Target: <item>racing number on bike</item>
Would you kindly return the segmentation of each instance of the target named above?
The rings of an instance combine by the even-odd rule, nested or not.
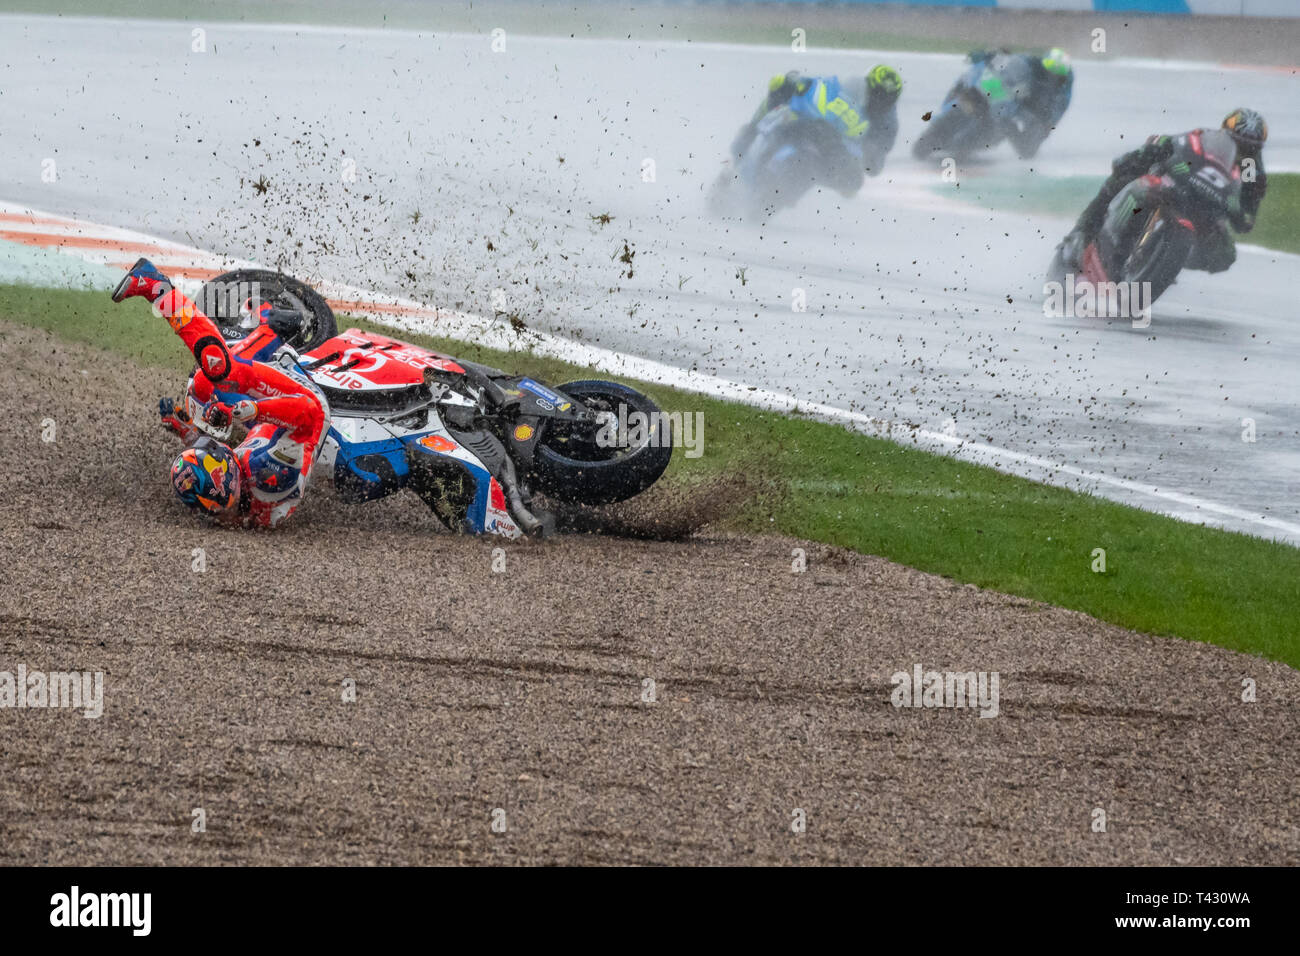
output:
[[[1203,179],[1216,190],[1221,190],[1227,188],[1230,184],[1229,180],[1220,170],[1211,165],[1207,165],[1200,168],[1194,176]]]

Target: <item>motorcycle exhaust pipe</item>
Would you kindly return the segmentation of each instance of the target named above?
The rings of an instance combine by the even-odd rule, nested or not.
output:
[[[527,535],[536,536],[542,532],[544,525],[524,504],[518,485],[517,474],[513,461],[507,456],[503,459],[498,476],[506,498],[509,511]]]

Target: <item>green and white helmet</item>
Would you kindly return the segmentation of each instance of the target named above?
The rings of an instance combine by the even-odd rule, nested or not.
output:
[[[1041,63],[1046,72],[1062,77],[1069,76],[1072,71],[1071,58],[1066,51],[1058,47],[1054,47],[1042,56]]]

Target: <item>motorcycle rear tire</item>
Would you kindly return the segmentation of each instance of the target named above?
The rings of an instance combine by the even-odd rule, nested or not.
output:
[[[949,149],[964,125],[975,121],[958,107],[943,112],[931,119],[926,129],[913,145],[913,157],[918,160],[926,160],[937,154]]]
[[[307,353],[337,335],[337,323],[332,310],[323,297],[307,284],[282,273],[270,270],[240,269],[219,275],[205,282],[197,294],[196,303],[221,330],[227,339],[240,339],[249,331],[240,327],[238,310],[243,301],[255,289],[260,297],[279,308],[290,308],[300,313],[302,319],[300,332],[287,338],[287,344],[300,353]]]

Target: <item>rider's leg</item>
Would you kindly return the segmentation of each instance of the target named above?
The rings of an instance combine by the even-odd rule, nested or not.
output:
[[[115,290],[112,297],[116,303],[137,295],[150,301],[191,351],[204,378],[213,384],[223,381],[231,375],[233,362],[219,329],[191,300],[173,287],[169,279],[147,260],[142,258],[136,262]]]
[[[196,398],[203,403],[210,401],[217,389],[228,392],[240,392],[260,386],[274,395],[292,396],[304,392],[303,385],[273,365],[260,364],[255,372],[245,353],[254,348],[258,354],[278,348],[281,340],[268,326],[260,326],[233,355],[217,325],[202,312],[195,303],[178,290],[148,260],[140,259],[121,282],[113,296],[116,302],[135,296],[145,297],[151,302],[193,354],[201,374],[194,376],[193,389]]]
[[[1236,256],[1235,243],[1225,224],[1221,222],[1204,231],[1198,231],[1197,240],[1187,261],[1185,268],[1213,273],[1225,271],[1235,262]]]
[[[1094,237],[1103,224],[1109,204],[1130,180],[1126,177],[1111,176],[1106,180],[1096,196],[1085,208],[1076,221],[1074,231],[1088,238]]]

